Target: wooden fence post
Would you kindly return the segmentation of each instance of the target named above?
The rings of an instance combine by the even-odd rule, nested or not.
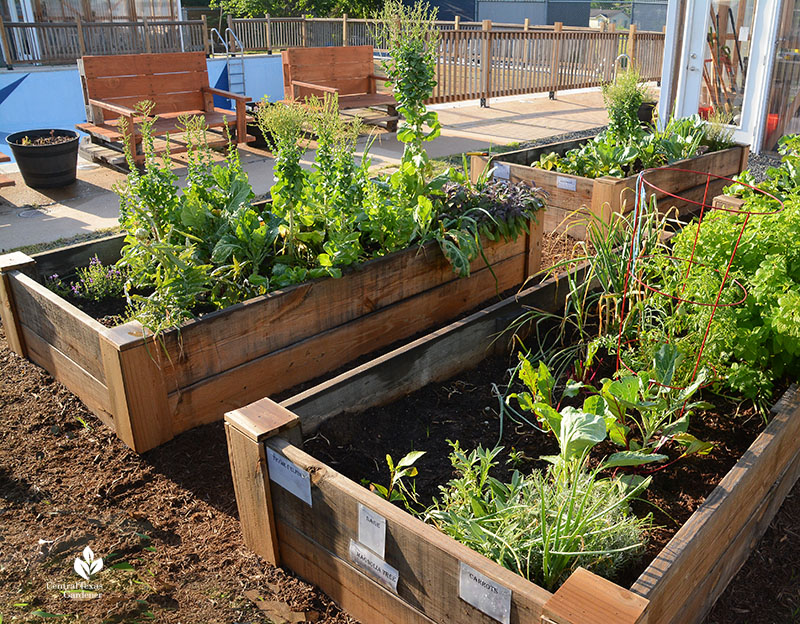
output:
[[[211,45],[209,37],[209,33],[207,20],[207,16],[203,13],[201,16],[202,23],[203,41],[204,50],[207,57],[211,55]]]
[[[266,15],[266,45],[267,51],[270,55],[272,53],[271,34],[271,20],[270,15],[268,12]]]
[[[229,49],[234,50],[235,48],[234,32],[233,23],[233,18],[229,13],[227,16],[227,27],[230,31],[230,34],[228,36],[228,41]]]
[[[280,565],[280,554],[274,518],[266,451],[264,441],[279,434],[292,440],[297,444],[301,444],[299,419],[296,415],[267,399],[225,414],[225,426],[230,464],[240,521],[245,545],[273,565]]]
[[[483,96],[480,101],[481,107],[489,107],[489,100],[491,92],[491,86],[492,74],[491,70],[492,56],[492,22],[488,19],[482,20],[483,39],[484,43],[481,60],[482,83],[483,89]]]
[[[458,32],[461,28],[460,21],[460,16],[456,14],[454,21],[454,30]]]
[[[342,46],[348,46],[349,35],[348,18],[347,13],[344,13],[342,19]]]
[[[0,256],[0,316],[2,320],[7,342],[11,350],[22,357],[28,356],[19,320],[19,316],[16,310],[10,280],[8,274],[13,271],[18,271],[35,274],[35,263],[34,259],[20,252],[14,252]]]
[[[636,47],[636,43],[637,29],[636,24],[631,24],[629,32],[628,40],[627,45],[627,52],[629,59],[629,67],[633,67],[635,57]]]
[[[560,59],[562,43],[563,22],[555,22],[553,31],[554,35],[553,46],[553,52],[551,62],[551,90],[549,94],[550,99],[555,99],[559,84],[560,70]]]
[[[302,17],[301,32],[301,47],[307,47],[308,43],[308,21],[305,15]]]
[[[530,35],[526,34],[524,37],[522,64],[523,71],[527,67],[529,59]],[[523,33],[530,33],[530,18],[525,18],[523,26]]]
[[[143,27],[145,47],[146,53],[150,54],[152,52],[150,36],[148,21],[147,17],[143,17]]]
[[[0,17],[0,42],[2,44],[4,59],[6,66],[9,70],[12,69],[13,64],[12,61],[12,54],[8,39],[6,28],[3,20],[1,15]]]
[[[86,49],[81,17],[76,14],[75,19],[77,31],[77,36],[79,48],[80,55],[81,57],[86,56]]]

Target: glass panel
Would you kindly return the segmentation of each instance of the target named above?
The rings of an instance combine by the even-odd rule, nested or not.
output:
[[[800,70],[800,4],[795,0],[784,0],[780,21],[773,73],[770,88],[764,136],[763,150],[771,151],[777,149],[778,140],[784,135],[800,132]]]
[[[756,0],[711,0],[709,30],[706,37],[707,42],[703,67],[703,78],[701,88],[700,113],[705,119],[713,115],[718,121],[739,127],[741,123],[745,88],[753,35],[752,29],[755,12]]]

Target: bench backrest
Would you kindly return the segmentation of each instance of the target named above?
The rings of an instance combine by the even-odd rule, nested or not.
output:
[[[149,100],[155,103],[154,113],[162,113],[198,110],[211,110],[206,107],[212,96],[203,93],[202,89],[209,86],[206,61],[204,52],[92,56],[84,56],[78,62],[88,116],[92,115],[88,102],[89,98],[132,108],[140,101]],[[103,112],[105,119],[117,117],[113,113]],[[98,121],[88,117],[90,121]]]
[[[368,77],[374,73],[374,50],[372,46],[365,45],[361,46],[331,47],[291,48],[282,52],[284,87],[284,99],[294,99],[294,92],[292,88],[292,80],[306,82],[340,89],[340,95],[372,93],[372,83]],[[314,92],[298,88],[297,93],[300,99]]]

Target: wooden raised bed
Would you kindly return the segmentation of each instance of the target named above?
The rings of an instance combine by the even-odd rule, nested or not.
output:
[[[28,257],[19,253],[0,256],[0,310],[10,348],[40,365],[65,385],[137,452],[144,452],[193,427],[221,419],[225,412],[261,397],[277,393],[326,374],[363,355],[446,322],[480,305],[502,291],[517,287],[538,270],[541,254],[541,221],[514,242],[493,242],[483,246],[492,270],[480,259],[473,263],[471,277],[459,280],[435,243],[398,252],[360,265],[341,278],[316,280],[262,296],[207,315],[161,335],[157,341],[146,339],[140,323],[132,322],[108,329],[45,287],[38,280],[55,273],[67,275],[97,254],[105,264],[118,260],[123,238],[119,236]]]
[[[544,232],[561,231],[569,226],[569,234],[580,239],[585,238],[585,229],[581,223],[589,212],[607,223],[615,212],[623,214],[634,208],[636,175],[625,178],[603,177],[594,179],[535,168],[529,165],[544,154],[554,152],[560,155],[585,143],[588,139],[580,139],[491,155],[471,155],[470,176],[474,182],[489,165],[495,167],[494,176],[516,182],[523,181],[544,189],[549,195],[544,220]],[[672,194],[696,201],[709,200],[719,194],[728,183],[717,179],[712,179],[706,196],[707,173],[730,178],[746,168],[750,146],[737,145],[731,148],[672,163],[669,167],[700,172],[695,175],[666,170],[650,173],[647,180],[660,188],[668,189]],[[664,209],[674,206],[681,212],[686,212],[695,207],[691,204],[670,199]],[[660,200],[664,195],[657,192],[656,197]]]
[[[225,415],[231,468],[246,545],[273,564],[284,566],[318,586],[362,623],[431,624],[509,622],[513,624],[632,624],[699,624],[748,556],[800,474],[800,396],[793,386],[774,407],[772,421],[705,501],[630,588],[621,587],[579,568],[555,594],[543,589],[478,554],[367,490],[301,450],[302,437],[311,435],[323,420],[390,401],[435,380],[444,380],[506,346],[493,338],[529,304],[555,312],[567,286],[552,279],[357,368],[279,404],[266,398]],[[399,573],[395,591],[380,583],[352,562],[359,558],[350,544],[359,540],[360,505],[385,519],[385,562]],[[509,619],[491,619],[460,598],[460,575],[464,565],[511,593]],[[286,484],[287,470],[292,473],[288,490],[274,480]]]

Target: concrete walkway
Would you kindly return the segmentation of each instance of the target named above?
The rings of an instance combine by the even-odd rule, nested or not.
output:
[[[475,102],[435,106],[443,127],[442,135],[426,146],[431,158],[440,158],[465,152],[486,150],[490,145],[505,145],[540,139],[565,133],[590,129],[608,123],[599,89],[564,93],[555,100],[549,100],[546,94],[491,100],[489,108],[482,108]],[[78,183],[62,189],[36,191],[25,186],[14,164],[0,165],[0,171],[11,174],[18,186],[0,189],[0,252],[24,246],[51,242],[117,226],[119,200],[111,188],[114,183],[125,181],[125,175],[80,159],[79,164]],[[242,162],[257,196],[267,193],[273,182],[272,160],[266,152],[244,146],[240,151]],[[373,168],[381,170],[399,162],[403,147],[394,134],[382,133],[376,135],[369,154]],[[359,143],[358,155],[362,155],[368,139],[364,137]],[[307,166],[313,161],[313,152],[308,152],[304,161]],[[185,176],[185,169],[176,168],[177,175]]]

